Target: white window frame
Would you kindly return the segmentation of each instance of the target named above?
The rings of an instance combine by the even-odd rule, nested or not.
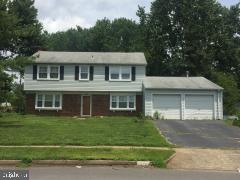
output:
[[[90,66],[88,65],[80,65],[79,68],[79,80],[82,81],[89,81],[90,79]],[[82,79],[81,76],[82,66],[84,66],[88,68],[88,78],[86,79]]]
[[[110,110],[115,111],[136,111],[136,95],[134,94],[127,94],[129,95],[123,94],[111,94],[110,97]],[[119,108],[119,96],[126,96],[127,98],[127,108]],[[130,96],[133,96],[134,98],[134,108],[130,108],[129,105],[130,100]],[[112,107],[112,97],[115,96],[116,96],[117,107],[115,108]]]
[[[58,93],[37,93],[35,99],[35,109],[38,110],[62,110],[62,94]],[[48,95],[52,95],[53,97],[52,107],[44,107],[45,103],[45,96]],[[60,99],[59,100],[60,105],[59,107],[55,107],[55,100],[57,95],[59,95]],[[38,107],[38,96],[41,95],[42,95],[42,107]]]
[[[60,66],[58,65],[38,65],[37,68],[37,80],[60,80]],[[40,67],[47,67],[47,78],[41,78],[39,77],[39,73]],[[51,74],[50,70],[51,72],[51,67],[57,67],[58,69],[58,78],[50,78],[50,72]]]
[[[131,81],[132,77],[132,70],[131,66],[110,66],[109,69],[109,80],[112,81]],[[111,73],[113,68],[118,68],[119,70],[119,79],[112,79],[111,77]],[[129,72],[130,74],[129,79],[123,79],[122,76],[122,72],[124,68],[128,68],[130,71]]]

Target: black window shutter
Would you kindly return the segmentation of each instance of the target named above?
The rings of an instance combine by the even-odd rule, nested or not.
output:
[[[92,66],[90,66],[90,81],[93,81],[94,73],[94,67]]]
[[[37,65],[33,65],[33,80],[36,80],[37,78]]]
[[[64,80],[64,66],[60,66],[60,80]]]
[[[135,81],[136,79],[136,67],[132,67],[132,81]]]
[[[105,80],[108,81],[109,79],[109,67],[107,66],[105,66]]]
[[[75,66],[75,80],[79,80],[79,66]]]

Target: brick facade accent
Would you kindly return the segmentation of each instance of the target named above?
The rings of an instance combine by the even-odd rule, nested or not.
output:
[[[51,111],[47,110],[43,110],[39,111],[40,110],[35,110],[35,94],[27,94],[26,97],[26,112],[31,114],[46,115],[53,115],[58,116],[56,115],[63,116],[79,116],[81,111],[81,95],[75,94],[63,94],[62,109],[62,110],[57,111],[55,110]]]
[[[110,111],[110,95],[93,95],[92,98],[92,116],[137,116],[141,111],[142,113],[142,106],[143,108],[142,100],[143,102],[142,97],[143,99],[142,95],[137,95],[136,98],[136,111]]]
[[[40,110],[35,110],[35,94],[27,94],[26,97],[26,112],[32,114],[45,115],[66,116],[80,116],[81,114],[81,94],[64,94],[63,93],[62,110],[57,111],[55,110],[51,111],[45,110],[38,111]],[[136,98],[136,111],[110,111],[110,95],[92,95],[92,116],[137,116],[141,111],[142,113],[143,102],[142,95],[137,95]]]

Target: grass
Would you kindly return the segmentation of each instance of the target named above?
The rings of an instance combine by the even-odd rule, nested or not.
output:
[[[27,162],[28,163],[34,160],[116,160],[139,161],[151,161],[155,167],[166,167],[165,161],[175,152],[171,150],[158,150],[136,149],[123,149],[101,148],[89,148],[85,149],[63,148],[0,148],[0,160],[22,160],[23,163]]]
[[[109,146],[113,145],[124,146],[149,146],[170,147],[171,145],[167,143],[165,139],[159,134],[152,121],[148,120],[141,122],[137,121],[137,117],[115,117],[93,118],[84,120],[68,117],[50,117],[30,115],[4,114],[0,119],[0,145],[76,145],[91,146],[104,145]]]

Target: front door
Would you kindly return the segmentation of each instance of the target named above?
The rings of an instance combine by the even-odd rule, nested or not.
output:
[[[82,104],[81,102],[82,107],[81,110],[82,108],[81,115],[84,116],[91,116],[91,96],[87,95],[83,95],[82,98],[82,102],[81,100]]]

